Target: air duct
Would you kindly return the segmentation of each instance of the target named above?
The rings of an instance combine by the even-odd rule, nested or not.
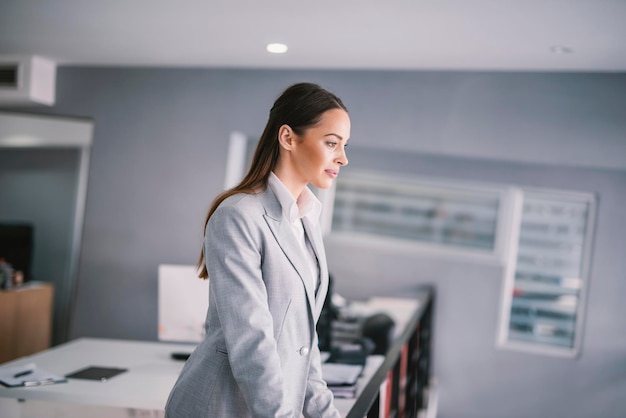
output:
[[[50,60],[37,56],[0,56],[0,105],[22,105],[35,104],[54,105],[55,99],[56,64]]]

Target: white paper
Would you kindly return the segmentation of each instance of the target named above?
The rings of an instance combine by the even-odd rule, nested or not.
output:
[[[334,385],[350,385],[355,384],[363,369],[363,365],[358,365],[335,363],[322,363],[322,374],[323,378],[329,386]]]
[[[16,366],[6,366],[0,368],[0,381],[4,384],[11,387],[16,386],[35,386],[65,382],[66,380],[64,377],[52,374],[36,367],[34,363],[25,364]],[[14,376],[26,372],[28,373],[18,377]]]

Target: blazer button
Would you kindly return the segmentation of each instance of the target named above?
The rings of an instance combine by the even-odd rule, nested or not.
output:
[[[304,346],[300,348],[299,353],[301,356],[305,356],[309,354],[309,348],[308,348]]]

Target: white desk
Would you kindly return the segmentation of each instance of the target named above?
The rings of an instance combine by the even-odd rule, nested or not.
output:
[[[22,417],[41,416],[41,406],[32,410],[35,405],[46,404],[46,416],[58,416],[51,413],[61,407],[67,415],[71,405],[76,405],[73,409],[78,414],[85,411],[85,406],[100,408],[103,416],[114,417],[137,416],[136,411],[154,411],[162,413],[167,397],[177,378],[183,365],[183,361],[176,361],[169,358],[172,352],[179,351],[190,352],[194,345],[164,343],[83,338],[59,346],[34,355],[22,358],[6,364],[17,365],[33,362],[40,368],[58,375],[64,375],[91,365],[128,368],[127,372],[121,374],[105,382],[71,379],[64,383],[46,386],[18,388],[7,388],[0,386],[0,417],[17,416]],[[16,406],[15,400],[27,400]],[[155,412],[143,416],[160,416]]]

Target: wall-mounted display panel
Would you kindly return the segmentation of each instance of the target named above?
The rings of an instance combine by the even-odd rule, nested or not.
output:
[[[350,172],[339,176],[330,198],[325,198],[326,232],[334,238],[403,242],[407,246],[416,245],[451,256],[461,254],[498,260],[505,254],[506,240],[506,226],[510,221],[510,206],[513,190],[500,187],[493,187],[459,182],[401,178],[385,174],[357,172]]]
[[[565,356],[574,356],[579,352],[584,315],[585,299],[587,291],[596,201],[592,194],[576,194],[554,191],[524,190],[520,221],[516,233],[517,239],[507,267],[499,340],[502,346]]]

